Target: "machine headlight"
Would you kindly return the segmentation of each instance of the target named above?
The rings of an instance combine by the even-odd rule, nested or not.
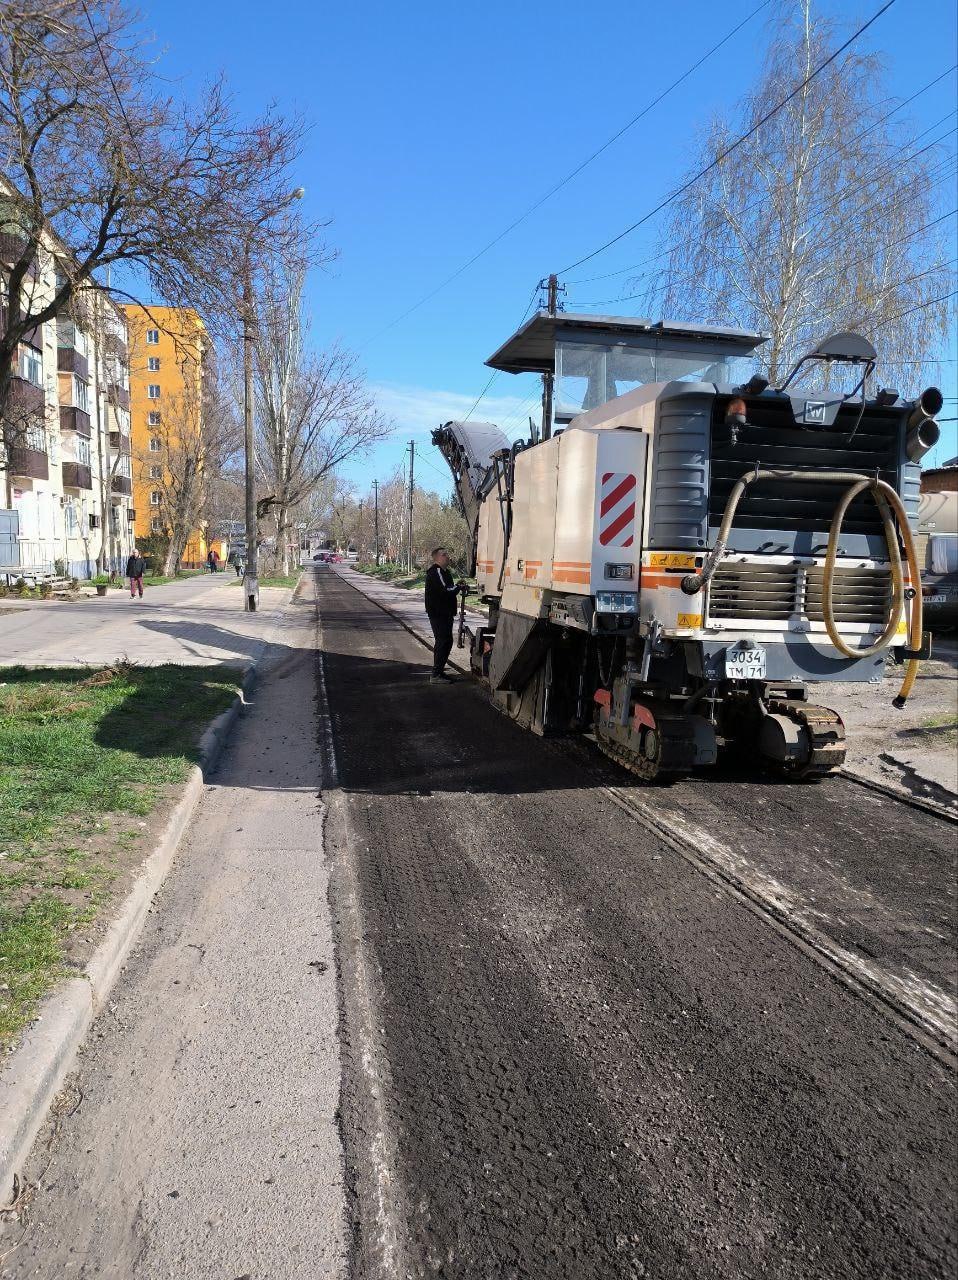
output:
[[[638,605],[638,597],[636,592],[601,591],[596,594],[596,612],[621,614],[636,613]]]
[[[604,567],[604,577],[607,579],[632,579],[634,566],[630,563],[606,563]]]

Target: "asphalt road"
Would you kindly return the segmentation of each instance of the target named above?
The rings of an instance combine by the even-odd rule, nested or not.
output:
[[[495,712],[474,685],[428,686],[426,651],[393,619],[331,572],[319,572],[333,909],[339,962],[344,1081],[340,1112],[351,1202],[353,1274],[363,1280],[440,1275],[461,1280],[645,1277],[667,1280],[951,1277],[956,1267],[955,1093],[950,1068],[872,1001],[854,991],[773,923],[611,802],[606,773],[582,756],[530,737]],[[883,970],[951,993],[954,916],[945,893],[954,829],[840,781],[798,790],[722,777],[642,797],[715,840],[808,909],[835,943]],[[782,845],[783,823],[796,833],[792,849]]]

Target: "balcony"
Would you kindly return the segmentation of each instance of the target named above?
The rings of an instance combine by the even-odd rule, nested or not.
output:
[[[19,260],[26,245],[26,238],[20,232],[0,231],[0,263],[9,268],[13,267]],[[36,258],[35,254],[28,268],[28,275],[34,276],[36,272]]]
[[[20,477],[44,480],[49,479],[49,464],[46,452],[22,445],[10,444],[7,449],[9,470],[12,477]]]
[[[57,353],[57,363],[58,371],[73,373],[82,380],[87,380],[89,376],[89,365],[88,358],[75,348],[60,346]]]
[[[110,404],[129,411],[130,405],[130,394],[128,389],[122,387],[116,383],[109,383],[107,389],[108,399]]]
[[[90,466],[72,461],[64,461],[62,465],[63,483],[64,488],[92,490],[92,474]]]
[[[119,475],[114,475],[111,480],[111,489],[112,493],[128,496],[132,496],[132,482],[130,477]]]
[[[104,344],[106,355],[115,357],[124,362],[128,361],[128,348],[126,342],[118,335],[114,333],[107,333]]]
[[[109,432],[109,439],[110,449],[130,457],[132,451],[131,440],[130,436],[114,429]]]
[[[7,416],[13,419],[31,415],[42,415],[45,408],[45,396],[42,388],[14,373],[11,383],[7,411]]]
[[[59,410],[60,416],[60,430],[73,430],[88,440],[91,436],[91,422],[90,415],[78,407],[61,405]]]

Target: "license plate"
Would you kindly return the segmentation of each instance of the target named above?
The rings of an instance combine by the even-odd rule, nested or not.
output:
[[[766,678],[766,650],[762,647],[749,647],[747,648],[730,648],[726,650],[725,661],[725,674],[727,679],[749,680]]]
[[[923,597],[923,604],[943,604],[947,601],[945,595],[932,595]]]

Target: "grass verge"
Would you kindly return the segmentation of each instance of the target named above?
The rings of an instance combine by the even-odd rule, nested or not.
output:
[[[144,841],[162,816],[156,812],[197,758],[199,737],[209,722],[229,706],[238,688],[236,670],[224,667],[134,666],[124,661],[102,669],[11,668],[0,671],[0,1048],[7,1048],[34,1014],[38,1001],[65,971],[83,965],[93,947],[91,936],[118,880],[142,861]]]
[[[261,577],[258,579],[260,588],[295,588],[300,578],[300,570],[292,574],[284,576],[273,576]],[[238,586],[242,585],[242,578],[236,578],[231,585]]]

